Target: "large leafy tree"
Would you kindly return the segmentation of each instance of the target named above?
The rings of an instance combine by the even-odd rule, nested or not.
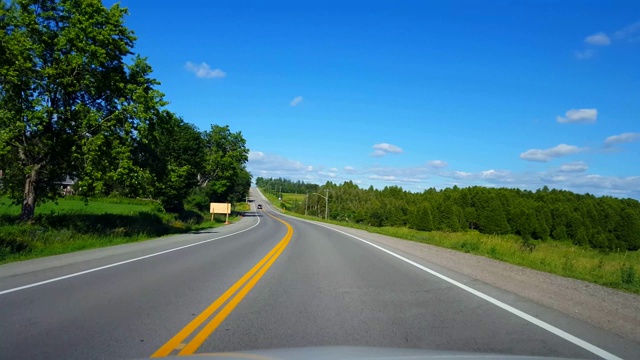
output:
[[[160,114],[160,119],[150,131],[146,134],[148,150],[142,152],[147,154],[146,167],[149,168],[154,178],[153,196],[161,201],[165,209],[178,212],[183,210],[183,202],[191,190],[198,186],[198,176],[204,169],[205,143],[201,132],[195,127],[169,111],[165,110]]]
[[[56,183],[67,176],[81,177],[87,190],[100,191],[103,187],[124,181],[123,188],[141,187],[147,179],[131,150],[138,146],[137,134],[142,133],[153,118],[152,112],[161,104],[161,94],[152,89],[156,82],[148,78],[151,69],[141,57],[135,57],[131,65],[125,64],[125,60],[131,53],[135,38],[130,30],[123,25],[127,10],[115,5],[107,9],[100,0],[17,0],[9,4],[2,2],[0,9],[0,166],[4,173],[2,190],[22,205],[21,220],[31,220],[38,200],[56,197],[58,193]]]
[[[201,186],[206,188],[209,198],[214,201],[230,201],[240,197],[238,192],[243,193],[242,196],[248,192],[250,184],[250,175],[246,170],[245,165],[248,160],[248,155],[249,151],[246,145],[246,141],[240,132],[233,133],[228,126],[212,125],[211,130],[204,133],[205,147],[205,155],[204,168],[199,177]],[[240,190],[236,185],[240,182]]]

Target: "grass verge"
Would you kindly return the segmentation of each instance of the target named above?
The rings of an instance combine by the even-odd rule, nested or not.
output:
[[[521,237],[514,235],[495,235],[483,234],[476,231],[454,232],[443,232],[435,231],[427,232],[397,227],[376,227],[347,222],[321,219],[317,217],[306,216],[291,212],[286,213],[306,219],[340,225],[398,238],[419,242],[482,256],[537,270],[586,281],[601,285],[634,293],[640,294],[640,251],[630,252],[615,252],[605,253],[586,247],[577,246],[570,243],[551,240],[545,241],[524,241]],[[275,196],[263,193],[276,207],[283,208]],[[285,206],[289,194],[283,194]]]
[[[157,201],[149,200],[108,198],[104,199],[92,199],[87,202],[80,198],[70,197],[42,204],[36,209],[36,217],[33,223],[21,223],[17,221],[21,207],[12,204],[7,198],[0,198],[0,264],[101,247],[141,241],[172,234],[182,233],[221,226],[225,221],[225,217],[217,214],[214,220],[210,222],[210,216],[193,210],[186,210],[180,214],[166,213]],[[234,214],[228,218],[232,222],[238,220],[239,216]]]

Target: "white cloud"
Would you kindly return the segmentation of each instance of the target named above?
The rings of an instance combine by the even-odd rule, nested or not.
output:
[[[503,170],[496,170],[490,169],[492,170],[488,170],[480,172],[480,177],[481,179],[490,180],[496,180],[502,182],[508,182],[512,181],[510,172]]]
[[[594,123],[597,118],[597,109],[593,108],[594,109],[574,109],[568,110],[565,114],[566,117],[557,116],[556,118],[557,122],[562,123]]]
[[[303,97],[301,96],[296,96],[290,103],[291,106],[294,107],[301,103],[303,101]]]
[[[572,162],[564,164],[560,166],[560,172],[571,172],[569,173],[583,172],[588,170],[588,165],[585,163],[581,161],[577,162]]]
[[[332,172],[336,172],[339,170],[337,168],[333,167],[328,170]]]
[[[264,158],[264,153],[259,151],[250,151],[248,157],[249,161],[253,160],[254,161],[260,160],[260,159]]]
[[[428,161],[428,163],[427,163],[430,167],[439,169],[440,168],[444,168],[448,166],[448,163],[444,161],[440,160],[431,160],[433,161]]]
[[[601,32],[586,37],[584,41],[589,44],[603,46],[610,45],[611,41],[609,37],[605,34],[605,33]]]
[[[640,21],[632,24],[618,31],[613,36],[618,39],[625,39],[630,42],[635,42],[640,41]]]
[[[331,178],[335,178],[337,174],[333,172],[329,172],[319,171],[318,174],[324,176],[330,177]]]
[[[619,135],[610,136],[605,139],[604,143],[606,147],[610,147],[618,144],[631,142],[640,141],[640,133],[634,133],[628,132],[630,133],[623,133]]]
[[[467,179],[473,177],[473,174],[468,172],[460,171],[455,171],[454,173],[453,171],[452,177],[456,179]]]
[[[371,175],[367,178],[374,180],[394,181],[396,181],[397,178],[395,176],[391,175]]]
[[[379,180],[388,182],[399,183],[416,183],[421,182],[421,179],[415,178],[409,178],[405,177],[401,178],[391,175],[370,175],[368,178],[371,180]]]
[[[189,71],[195,73],[197,78],[222,78],[226,76],[225,72],[219,69],[211,69],[209,65],[204,62],[200,64],[195,64],[189,61],[185,63],[185,68]]]
[[[370,154],[371,156],[376,157],[381,157],[386,155],[390,153],[395,154],[399,154],[403,152],[403,150],[399,147],[391,144],[385,143],[381,143],[373,145],[374,152]]]
[[[547,162],[554,158],[560,157],[568,155],[573,154],[586,150],[586,149],[571,145],[560,144],[552,148],[543,150],[539,149],[531,149],[524,152],[520,154],[520,158],[528,161],[543,162]]]
[[[587,50],[579,51],[575,51],[575,55],[577,59],[582,60],[591,58],[595,55],[595,51],[592,49],[585,49]]]
[[[640,176],[622,177],[588,174],[588,165],[583,162],[569,162],[545,171],[533,172],[514,172],[496,169],[474,172],[433,168],[427,165],[412,167],[401,167],[381,166],[365,168],[343,167],[346,172],[332,171],[337,168],[312,166],[276,155],[252,150],[249,154],[248,170],[256,177],[284,177],[295,181],[299,180],[317,184],[322,184],[328,181],[338,182],[351,181],[365,188],[371,185],[380,188],[392,184],[400,184],[405,190],[418,191],[434,187],[439,188],[449,187],[455,185],[462,187],[471,186],[505,187],[533,190],[546,186],[581,193],[587,192],[598,196],[605,195],[640,199]],[[536,150],[542,153],[533,154],[534,161],[547,161],[556,157],[585,150],[574,146],[562,144],[548,150]]]
[[[247,167],[251,173],[258,172],[261,174],[266,175],[271,174],[275,176],[296,172],[301,172],[307,170],[309,168],[301,163],[302,162],[287,159],[278,155],[268,154],[258,151],[250,150],[248,157]]]

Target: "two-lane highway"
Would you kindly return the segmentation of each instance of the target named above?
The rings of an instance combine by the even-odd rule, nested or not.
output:
[[[183,235],[112,248],[0,266],[0,358],[15,359],[48,358],[131,358],[212,352],[315,346],[346,345],[432,349],[583,358],[635,358],[640,352],[640,345],[469,279],[400,253],[328,228],[281,215],[265,206],[265,210],[246,217],[238,223],[204,233]],[[255,203],[267,204],[260,194],[254,191]]]

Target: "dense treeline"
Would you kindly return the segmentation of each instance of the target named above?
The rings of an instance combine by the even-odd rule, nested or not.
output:
[[[380,190],[372,188],[362,189],[350,181],[339,185],[328,182],[318,192],[329,190],[329,218],[376,226],[401,226],[426,231],[460,231],[472,229],[491,234],[517,234],[526,241],[531,239],[540,240],[552,239],[572,242],[576,244],[611,251],[640,249],[640,202],[632,199],[621,199],[610,197],[597,197],[587,194],[583,195],[561,190],[550,190],[546,187],[535,191],[501,188],[470,187],[466,188],[453,187],[442,190],[431,189],[418,193],[408,192],[394,185]],[[325,199],[310,194],[307,202],[298,202],[292,210],[304,214],[306,205],[309,214],[323,216],[325,209]]]
[[[270,192],[277,193],[294,193],[303,194],[317,192],[320,187],[319,185],[310,183],[306,183],[299,180],[295,182],[291,180],[283,178],[269,178],[257,177],[255,181],[257,187],[269,190]]]
[[[182,211],[185,201],[202,209],[211,201],[231,201],[245,197],[252,179],[245,167],[249,152],[241,133],[232,133],[228,127],[213,125],[208,131],[201,131],[163,107],[167,104],[157,87],[160,83],[151,77],[152,70],[146,59],[132,52],[136,37],[124,24],[125,9],[116,4],[107,9],[100,0],[17,0],[10,3],[0,0],[0,166],[0,191],[22,205],[21,220],[33,219],[37,203],[60,196],[61,182],[68,178],[75,179],[74,192],[87,197],[111,195],[159,199],[167,210]]]

